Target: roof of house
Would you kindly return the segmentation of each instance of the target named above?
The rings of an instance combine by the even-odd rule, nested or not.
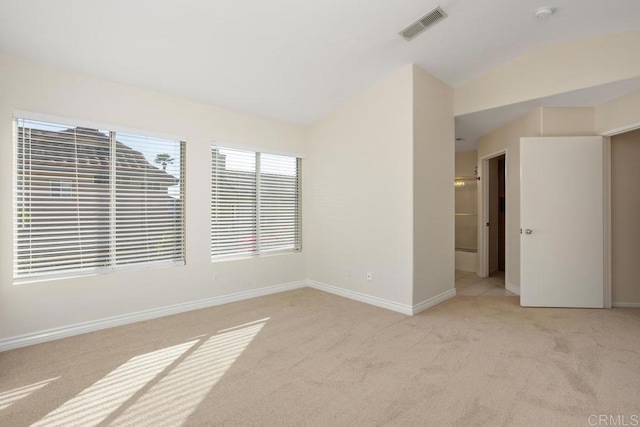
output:
[[[110,152],[110,140],[108,135],[96,129],[79,127],[56,131],[29,128],[29,137],[24,135],[24,128],[19,128],[19,138],[29,138],[30,160],[31,165],[58,166],[65,168],[74,167],[87,167],[108,171]],[[135,150],[121,142],[116,141],[116,168],[121,171],[132,172],[131,176],[142,175],[148,177],[152,175],[155,182],[164,182],[167,186],[177,184],[179,179],[150,163],[141,152]],[[51,141],[59,142],[52,150]]]

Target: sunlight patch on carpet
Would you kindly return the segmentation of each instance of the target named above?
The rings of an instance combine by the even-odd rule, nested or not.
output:
[[[133,357],[80,393],[52,411],[33,425],[53,427],[74,425],[93,426],[98,424],[116,410],[142,388],[199,341],[192,341]]]
[[[55,377],[28,385],[10,390],[0,393],[0,411],[7,408],[17,401],[29,395],[39,389],[43,388],[51,382],[59,378],[60,377]]]
[[[175,426],[184,424],[212,388],[227,371],[262,329],[268,319],[263,319],[260,323],[250,322],[250,326],[231,328],[209,338],[200,345],[165,376],[130,406],[111,424],[118,426]]]

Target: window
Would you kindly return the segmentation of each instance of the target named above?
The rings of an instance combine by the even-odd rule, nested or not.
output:
[[[104,130],[70,126],[16,118],[16,165],[14,181],[14,275],[16,279],[98,273],[129,267],[184,264],[184,142],[139,136]]]
[[[51,197],[72,197],[72,191],[73,185],[72,181],[68,180],[51,180]]]
[[[300,189],[300,158],[240,150],[214,146],[212,150],[211,248],[212,259],[228,256],[246,256],[283,251],[297,251],[301,250]]]

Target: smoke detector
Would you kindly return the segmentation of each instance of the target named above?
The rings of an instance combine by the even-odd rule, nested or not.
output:
[[[399,33],[405,40],[409,41],[416,37],[424,31],[447,17],[447,15],[439,5],[438,7],[408,26]]]
[[[535,13],[535,17],[539,19],[543,19],[547,18],[553,14],[554,13],[554,9],[550,7],[543,7],[538,9],[537,9]]]

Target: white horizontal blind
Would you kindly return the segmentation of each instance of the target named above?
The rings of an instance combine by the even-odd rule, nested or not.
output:
[[[70,129],[65,126],[22,120],[17,121],[17,157],[15,185],[14,277],[41,275],[63,271],[74,271],[104,267],[109,264],[109,164],[110,136],[108,130]]]
[[[182,261],[184,257],[184,181],[183,177],[184,165],[183,144],[177,141],[116,133],[115,154],[115,264],[120,265],[162,261]]]
[[[254,255],[259,253],[290,250],[299,250],[301,246],[300,231],[300,160],[294,157],[268,154],[215,146],[212,150],[211,248],[212,258],[231,256]]]
[[[126,135],[121,136],[108,131],[54,124],[22,119],[16,119],[16,165],[14,181],[14,278],[24,278],[107,271],[126,264],[137,264],[167,260],[184,262],[184,252],[183,143],[157,139],[143,141]],[[153,153],[180,154],[173,160],[180,165],[178,169],[166,171],[152,163]],[[167,212],[165,216],[156,216],[164,225],[149,221],[153,209]],[[128,179],[136,189],[136,201],[132,202],[132,188],[126,188],[118,178]]]
[[[256,219],[257,207],[256,152],[214,147],[212,151],[211,239],[211,249],[213,257],[232,255],[252,254],[257,252],[256,231],[257,220]]]
[[[294,250],[300,248],[300,220],[299,189],[300,171],[299,164],[300,160],[294,157],[260,153],[260,203],[259,207],[260,217],[259,222],[260,226],[259,233],[260,250],[264,252],[276,250]]]

